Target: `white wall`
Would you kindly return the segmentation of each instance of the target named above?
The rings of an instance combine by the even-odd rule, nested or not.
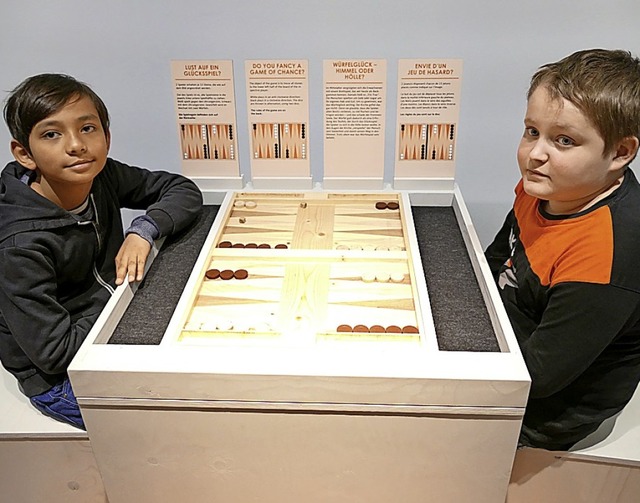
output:
[[[316,177],[322,172],[322,60],[337,58],[385,58],[389,62],[386,163],[389,168],[393,165],[397,59],[404,58],[463,58],[464,70],[456,175],[483,243],[488,244],[510,206],[517,177],[515,150],[521,134],[526,89],[532,72],[541,64],[554,61],[574,51],[588,47],[623,48],[640,54],[640,3],[636,0],[539,0],[531,2],[512,0],[420,0],[224,0],[155,0],[0,0],[0,91],[3,96],[27,76],[43,72],[65,72],[89,83],[107,103],[112,117],[112,156],[131,164],[180,171],[180,162],[169,63],[173,59],[233,59],[235,68],[239,132],[247,131],[244,98],[244,59],[308,59],[310,64],[311,142],[312,171]],[[248,172],[248,141],[246,135],[238,135],[242,171]],[[10,159],[8,130],[0,127],[0,144],[7,145],[2,161]]]

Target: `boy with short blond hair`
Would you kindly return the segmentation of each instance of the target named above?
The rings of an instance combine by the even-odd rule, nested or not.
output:
[[[597,429],[603,421],[619,412],[628,403],[640,380],[640,224],[640,186],[629,165],[638,152],[640,133],[640,60],[626,51],[594,49],[575,53],[555,63],[542,66],[534,75],[529,89],[524,133],[517,155],[522,178],[517,186],[514,206],[486,254],[532,379],[532,383],[521,434],[521,445],[564,451]]]
[[[0,176],[0,358],[4,367],[17,378],[20,388],[43,413],[82,428],[84,423],[66,372],[70,363],[116,286],[126,281],[140,281],[153,240],[185,229],[199,214],[202,203],[200,191],[191,181],[177,174],[131,167],[107,157],[110,144],[109,117],[105,104],[87,85],[67,75],[42,74],[28,78],[11,93],[5,104],[4,116],[13,138],[10,147],[15,160],[7,165]],[[120,208],[147,210],[145,214],[135,219],[124,235]]]

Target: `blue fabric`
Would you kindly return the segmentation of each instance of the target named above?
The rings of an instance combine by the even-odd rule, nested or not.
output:
[[[153,241],[158,238],[160,233],[157,225],[149,215],[142,215],[137,217],[132,221],[130,227],[125,231],[125,236],[131,233],[134,233],[140,236],[149,242],[153,247]]]
[[[65,422],[83,430],[86,430],[77,401],[68,377],[61,383],[56,385],[48,391],[30,398],[32,404],[44,414],[60,421]]]

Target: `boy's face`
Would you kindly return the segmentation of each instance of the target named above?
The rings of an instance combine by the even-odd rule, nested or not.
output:
[[[90,185],[94,178],[98,175],[105,165],[109,147],[109,136],[103,129],[95,106],[89,97],[71,98],[63,108],[34,125],[29,137],[30,152],[23,148],[14,149],[14,154],[19,162],[29,169],[36,170],[49,186]]]
[[[547,201],[547,211],[554,214],[571,214],[586,208],[600,196],[610,190],[612,186],[621,175],[621,169],[629,161],[618,154],[617,149],[609,153],[604,153],[604,140],[591,123],[575,105],[564,99],[551,99],[545,86],[540,86],[533,93],[528,102],[525,120],[525,131],[518,149],[518,161],[523,180],[525,193]]]

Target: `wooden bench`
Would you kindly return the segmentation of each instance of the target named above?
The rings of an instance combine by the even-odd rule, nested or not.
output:
[[[32,503],[36,502],[59,503],[107,503],[107,499],[100,474],[93,454],[87,433],[41,414],[19,390],[16,379],[0,366],[0,500],[13,503]]]
[[[507,503],[635,503],[640,501],[640,388],[639,386],[628,405],[615,417],[607,421],[594,433],[566,452],[550,451],[539,449],[524,448],[517,451],[510,482],[507,499]]]

